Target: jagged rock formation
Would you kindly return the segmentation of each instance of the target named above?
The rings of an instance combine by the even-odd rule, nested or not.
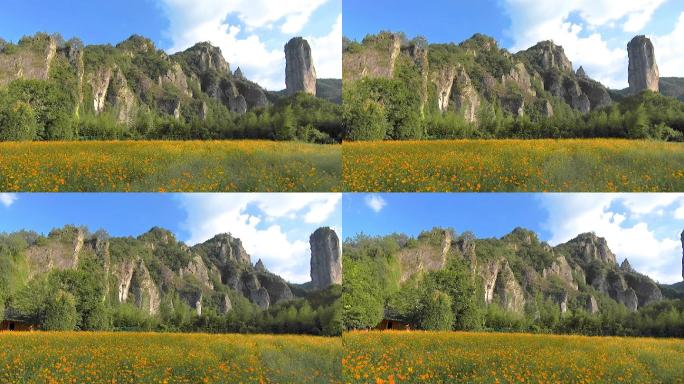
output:
[[[109,303],[129,303],[150,314],[158,313],[165,297],[172,297],[176,295],[199,315],[208,307],[212,308],[218,313],[228,313],[237,301],[250,302],[264,310],[275,304],[292,300],[296,298],[288,282],[267,270],[261,259],[253,266],[249,255],[244,249],[241,241],[229,234],[221,234],[203,243],[190,247],[178,241],[172,233],[162,228],[155,228],[136,238],[110,238],[103,230],[91,235],[85,228],[68,227],[53,230],[45,240],[31,242],[25,253],[29,281],[52,271],[75,270],[81,268],[81,259],[94,260],[101,269],[105,290],[102,300]],[[325,289],[331,284],[341,284],[341,253],[337,237],[333,231],[323,227],[312,235],[312,264],[317,266],[317,274],[312,273],[314,289]]]
[[[654,53],[654,48],[651,42],[647,37],[641,35],[635,37],[629,42],[627,47],[629,59],[629,69],[628,74],[629,88],[629,92],[633,94],[639,93],[645,90],[659,92],[659,72]]]
[[[499,47],[494,39],[478,34],[459,44],[428,44],[422,39],[407,40],[402,34],[383,32],[377,35],[367,36],[361,44],[345,40],[343,56],[343,81],[349,84],[364,78],[394,79],[398,69],[420,79],[422,85],[415,90],[421,95],[421,110],[454,111],[462,114],[466,121],[476,123],[481,112],[494,113],[499,110],[515,117],[528,115],[550,117],[554,115],[554,105],[565,104],[583,113],[610,105],[612,100],[606,87],[591,79],[582,67],[575,72],[562,47],[550,41],[541,42],[526,50],[513,54]]]
[[[265,107],[282,96],[282,92],[269,92],[246,78],[240,68],[233,73],[221,50],[207,42],[201,42],[181,52],[170,55],[156,48],[152,41],[136,34],[116,45],[97,45],[85,46],[76,39],[65,42],[58,35],[37,34],[23,39],[17,44],[9,44],[0,39],[0,88],[18,80],[57,80],[78,95],[73,106],[75,115],[111,113],[119,123],[132,124],[140,111],[145,112],[151,111],[157,114],[187,121],[197,118],[204,119],[214,110],[225,109],[240,115],[254,109]],[[287,69],[288,89],[316,94],[316,78],[311,56],[311,50],[305,39],[292,39],[287,52],[288,65]],[[326,97],[334,97],[340,90],[326,90]],[[327,83],[327,88],[336,87],[334,83]]]
[[[683,252],[682,261],[682,276],[684,280],[684,230],[681,235],[681,239]]]
[[[313,288],[318,289],[324,289],[334,284],[342,284],[342,252],[339,239],[335,231],[330,228],[325,227],[317,229],[310,237],[311,257],[310,270]]]
[[[463,259],[482,285],[483,299],[486,304],[496,304],[509,311],[523,312],[527,303],[540,295],[554,302],[561,312],[579,309],[595,314],[600,312],[602,301],[613,300],[625,306],[632,311],[663,299],[660,289],[652,279],[635,271],[626,259],[620,267],[605,239],[590,233],[581,234],[569,241],[554,247],[540,241],[535,233],[519,227],[501,239],[477,239],[471,234],[467,233],[457,236],[450,230],[437,229],[421,234],[417,239],[396,241],[400,248],[395,256],[400,268],[399,283],[403,283],[415,276],[445,268],[451,258]],[[682,239],[684,247],[684,233]]]
[[[299,92],[304,92],[316,96],[316,73],[310,47],[308,41],[300,37],[295,37],[288,42],[285,46],[286,66],[286,87],[288,95],[293,95]]]

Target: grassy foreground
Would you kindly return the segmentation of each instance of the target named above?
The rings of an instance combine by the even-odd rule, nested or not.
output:
[[[5,384],[60,383],[240,383],[248,384],[277,383],[341,383],[342,376],[340,362],[342,352],[340,338],[322,338],[307,336],[235,335],[112,333],[0,333],[0,382]]]
[[[573,140],[464,140],[396,142],[360,142],[344,143],[342,152],[344,188],[348,191],[369,192],[386,191],[409,192],[511,191],[608,192],[620,191],[667,192],[684,190],[684,143],[599,139]]]
[[[309,144],[290,142],[250,141],[191,141],[179,142],[157,141],[111,142],[12,142],[0,143],[0,191],[46,192],[67,191],[79,192],[120,191],[180,191],[185,192],[206,191],[275,192],[298,191],[337,191],[341,189],[341,146]]]
[[[445,332],[353,332],[343,335],[344,352],[343,367],[346,383],[592,383],[684,383],[684,340],[543,335]]]

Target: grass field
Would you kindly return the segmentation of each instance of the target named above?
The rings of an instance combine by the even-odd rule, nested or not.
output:
[[[50,192],[63,191],[150,191],[180,191],[184,192],[205,191],[279,192],[294,191],[339,191],[341,187],[341,146],[308,144],[288,142],[250,141],[189,141],[185,142],[145,141],[129,142],[38,142],[0,143],[0,191]]]
[[[684,383],[684,340],[629,338],[509,334],[476,333],[372,332],[353,332],[343,336],[344,351],[343,368],[346,383],[396,383],[628,383],[669,384]]]
[[[59,383],[231,383],[257,384],[268,383],[314,383],[318,384],[341,383],[341,339],[304,336],[238,335],[99,333],[0,333],[0,383],[6,384]]]
[[[583,140],[475,140],[388,142],[362,142],[344,143],[342,151],[344,187],[346,191],[372,192],[385,191],[407,192],[514,191],[532,191],[595,192],[632,191],[657,192],[684,191],[684,143],[596,139]]]

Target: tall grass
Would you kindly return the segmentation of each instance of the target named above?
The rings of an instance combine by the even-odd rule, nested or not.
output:
[[[684,191],[684,143],[671,143],[648,141],[590,139],[586,140],[472,140],[344,143],[342,151],[344,190],[349,191],[369,192],[374,191],[428,192],[432,191],[509,192],[519,191],[600,192],[632,191],[657,192]]]
[[[0,191],[49,192],[65,191],[80,192],[156,191],[209,192],[239,191],[243,192],[336,191],[341,190],[341,146],[286,142],[250,141],[188,141],[182,142],[144,141],[140,142],[52,142],[0,143]]]
[[[344,352],[343,363],[345,383],[355,384],[360,383],[545,383],[618,383],[669,384],[684,383],[684,340],[603,337],[449,332],[440,333],[420,332],[355,332],[343,335]]]
[[[337,338],[323,338],[306,336],[232,335],[118,333],[0,333],[0,382],[8,384],[57,383],[253,383],[292,383],[315,384],[341,383],[341,340]]]

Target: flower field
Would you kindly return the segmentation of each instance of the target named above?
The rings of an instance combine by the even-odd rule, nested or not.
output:
[[[547,191],[570,192],[613,192],[618,191],[667,192],[684,190],[684,143],[598,139],[574,140],[476,140],[385,142],[355,142],[342,144],[344,190],[363,192],[393,191],[398,192],[480,192]]]
[[[168,191],[196,192],[205,191],[275,192],[298,191],[337,191],[341,189],[341,146],[308,144],[289,142],[250,141],[188,141],[182,142],[152,141],[132,141],[127,142],[10,142],[0,143],[0,191],[53,192],[145,191],[149,192]]]
[[[341,342],[339,338],[322,338],[306,336],[173,334],[160,334],[82,333],[0,333],[0,382],[4,384],[57,383],[235,383],[318,383],[341,383]]]
[[[452,332],[438,333],[410,332],[354,332],[343,335],[344,352],[343,369],[346,383],[522,383],[684,383],[684,340],[631,338],[511,334],[471,333]]]

